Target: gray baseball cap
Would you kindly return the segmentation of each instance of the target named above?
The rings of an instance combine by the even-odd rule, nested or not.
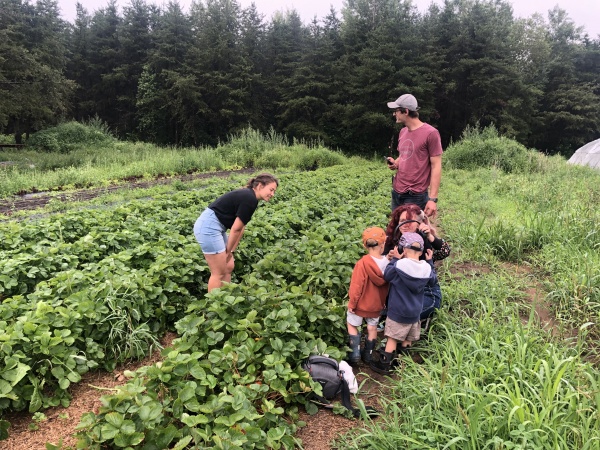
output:
[[[394,102],[388,102],[387,104],[388,108],[392,109],[401,108],[405,108],[412,111],[416,111],[419,109],[417,100],[413,95],[409,94],[403,94]]]
[[[418,233],[414,232],[407,232],[402,235],[399,241],[398,246],[400,248],[410,248],[417,251],[422,251],[424,248],[424,241],[422,237]]]

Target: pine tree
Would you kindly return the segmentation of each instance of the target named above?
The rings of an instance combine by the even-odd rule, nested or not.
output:
[[[116,0],[110,0],[106,7],[95,11],[92,17],[90,26],[88,58],[85,67],[90,88],[86,97],[88,101],[82,102],[82,113],[84,117],[92,117],[96,115],[110,126],[119,135],[123,130],[117,129],[118,119],[116,112],[118,108],[117,101],[119,91],[120,76],[115,76],[115,72],[120,63],[120,43],[118,37],[118,29],[122,20],[117,13]]]
[[[241,50],[240,42],[241,30],[241,13],[239,5],[235,0],[208,0],[206,6],[198,5],[192,11],[192,21],[194,29],[194,43],[188,55],[187,73],[192,77],[197,93],[194,100],[196,137],[201,137],[201,142],[214,144],[220,139],[224,139],[229,134],[245,128],[251,119],[246,105],[250,104],[247,82],[250,76],[250,68]]]
[[[138,83],[136,110],[137,118],[139,125],[138,134],[142,139],[165,145],[170,144],[181,145],[183,137],[176,104],[177,90],[178,80],[183,77],[186,56],[192,44],[192,29],[189,17],[184,14],[179,3],[170,1],[159,19],[153,34],[154,40],[154,46],[148,56],[148,63],[144,68]]]
[[[428,93],[429,85],[423,82],[428,72],[428,67],[422,64],[418,42],[418,14],[411,2],[397,2],[390,0],[354,0],[348,2],[348,6],[343,12],[344,22],[341,29],[345,52],[338,67],[343,89],[339,90],[332,112],[340,118],[341,139],[339,147],[371,155],[375,151],[386,152],[389,141],[394,129],[394,123],[385,102],[394,100],[403,93],[411,92],[424,104],[430,96]]]
[[[564,10],[556,7],[549,12],[549,35],[551,50],[549,62],[545,67],[548,75],[543,97],[541,114],[542,124],[535,135],[537,147],[552,153],[560,153],[568,157],[581,146],[597,137],[597,131],[600,127],[600,90],[598,82],[598,44],[587,47],[583,46],[582,29],[575,26]]]
[[[0,96],[3,100],[0,104],[0,128],[5,132],[14,134],[16,143],[21,143],[23,133],[28,134],[61,121],[68,108],[68,98],[73,88],[73,84],[64,78],[65,52],[65,24],[59,17],[57,3],[53,0],[38,0],[35,6],[16,0],[0,0]]]
[[[502,132],[514,136],[526,136],[529,132],[529,121],[524,119],[532,114],[537,101],[535,89],[525,83],[518,61],[520,49],[513,33],[514,25],[511,6],[503,0],[480,1],[462,0],[452,0],[446,2],[439,18],[440,25],[435,44],[444,50],[441,85],[444,89],[438,93],[437,105],[441,116],[440,130],[446,142],[451,139],[458,139],[467,125],[485,126],[493,124]]]
[[[148,56],[154,45],[152,31],[155,27],[159,11],[155,6],[148,6],[144,0],[130,0],[130,6],[124,7],[123,20],[118,30],[119,46],[118,64],[109,76],[115,84],[116,90],[116,114],[115,123],[122,135],[137,135],[136,115],[137,87],[143,68],[148,63]]]
[[[76,7],[76,17],[73,25],[70,25],[69,30],[67,47],[69,54],[66,70],[66,76],[75,82],[76,86],[73,97],[71,111],[73,117],[79,120],[84,120],[90,117],[94,107],[90,103],[88,96],[92,88],[92,79],[90,76],[91,70],[89,57],[90,45],[90,31],[91,17],[88,12],[81,3],[77,2]]]
[[[296,12],[292,12],[277,18],[278,22],[271,31],[280,39],[280,44],[284,44],[285,51],[276,52],[277,59],[271,83],[279,89],[278,101],[276,105],[276,122],[278,129],[291,138],[306,139],[310,141],[325,139],[321,121],[329,106],[327,102],[330,92],[331,80],[330,61],[327,54],[327,36],[324,28],[315,19],[308,28],[303,26]]]

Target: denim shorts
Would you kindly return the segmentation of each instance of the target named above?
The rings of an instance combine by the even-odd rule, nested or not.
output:
[[[367,324],[368,325],[373,326],[377,326],[379,322],[379,317],[373,318],[364,318],[348,311],[347,314],[347,323],[348,323],[353,326],[358,327],[362,325],[363,319],[364,319]]]
[[[202,213],[194,224],[194,234],[201,247],[204,254],[217,254],[225,251],[228,240],[225,227],[221,224],[213,210],[207,207]]]
[[[420,320],[426,319],[432,315],[435,311],[435,310],[440,308],[441,306],[442,295],[440,287],[438,283],[433,286],[427,285],[424,290],[424,300],[423,309],[420,316]]]

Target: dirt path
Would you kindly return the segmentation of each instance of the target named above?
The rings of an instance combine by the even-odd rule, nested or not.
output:
[[[249,174],[255,172],[257,169],[248,168],[239,170],[189,174],[171,177],[161,177],[151,180],[138,181],[134,178],[127,180],[120,184],[97,188],[83,189],[65,192],[35,192],[23,193],[8,199],[4,199],[0,200],[0,214],[11,216],[15,211],[37,209],[45,206],[51,201],[76,202],[89,200],[104,195],[122,190],[141,189],[159,185],[171,184],[175,181],[187,181],[217,177],[226,177],[232,174]]]

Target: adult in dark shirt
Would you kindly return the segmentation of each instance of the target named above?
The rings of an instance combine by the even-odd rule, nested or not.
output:
[[[202,213],[195,223],[194,228],[194,234],[200,245],[211,272],[208,284],[208,291],[222,286],[224,282],[230,282],[234,266],[234,259],[233,254],[240,241],[246,226],[257,207],[260,200],[269,201],[273,196],[278,186],[278,180],[272,174],[264,173],[249,180],[245,188],[235,190],[222,195],[210,204]],[[230,234],[225,233],[229,228]]]
[[[433,251],[432,257],[434,262],[441,260],[450,255],[450,248],[447,242],[443,239],[437,236],[437,232],[435,228],[428,218],[418,205],[414,204],[403,204],[395,209],[392,214],[386,230],[386,240],[383,253],[389,257],[401,258],[397,250],[397,246],[403,234],[409,232],[415,232],[421,235],[424,240],[424,249]],[[442,296],[441,289],[436,276],[436,281],[430,284],[425,287],[424,308],[421,315],[421,319],[426,319],[432,315],[435,311],[441,307]],[[420,259],[425,259],[426,251],[424,251]]]

